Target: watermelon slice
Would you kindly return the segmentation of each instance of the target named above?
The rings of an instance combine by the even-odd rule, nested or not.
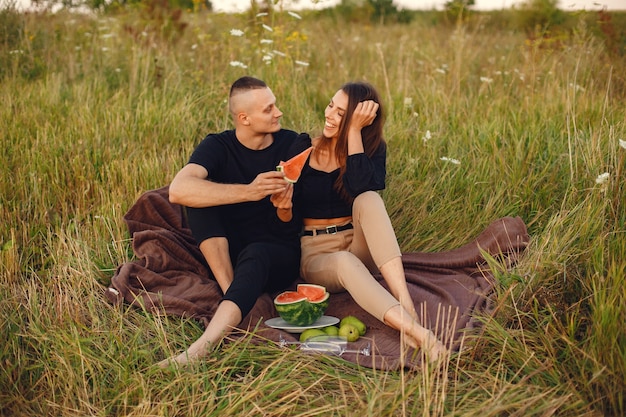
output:
[[[286,291],[278,295],[274,300],[275,307],[281,318],[290,324],[298,326],[309,326],[319,319],[324,313],[328,307],[330,294],[326,291],[325,287],[313,284],[299,284],[296,291]]]
[[[307,159],[313,148],[314,147],[310,147],[297,155],[291,158],[287,162],[281,161],[276,168],[279,171],[284,173],[287,181],[292,183],[296,183],[300,176]]]
[[[297,284],[297,293],[304,295],[309,301],[313,302],[317,302],[323,299],[327,292],[324,286],[313,284]]]

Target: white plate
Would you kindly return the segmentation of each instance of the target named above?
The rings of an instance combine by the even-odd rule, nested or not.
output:
[[[288,323],[280,317],[269,319],[265,322],[266,325],[273,328],[284,330],[291,333],[301,333],[305,330],[309,329],[322,328],[339,323],[339,318],[331,316],[325,316],[325,315],[309,326],[299,326],[293,325]]]

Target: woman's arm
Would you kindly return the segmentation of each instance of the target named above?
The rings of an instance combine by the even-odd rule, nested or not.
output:
[[[385,188],[386,170],[386,146],[383,142],[371,158],[364,153],[349,155],[346,162],[346,171],[343,177],[343,181],[345,189],[353,198],[366,191],[377,191]]]
[[[282,193],[273,194],[270,198],[270,200],[277,209],[276,214],[281,221],[285,223],[293,221],[293,210],[294,188],[294,184],[290,184]],[[287,160],[312,146],[312,142],[310,136],[306,133],[301,133],[294,141],[287,152],[286,159]]]
[[[369,100],[358,103],[352,115],[348,132],[348,156],[356,154],[363,153],[364,149],[361,132],[363,128],[370,125],[376,117],[379,106],[379,104],[372,100]]]
[[[293,204],[292,202],[294,185],[288,182],[287,188],[281,193],[273,194],[270,198],[270,200],[277,209],[277,215],[280,220],[286,223],[291,221],[293,217],[293,211],[292,213]]]

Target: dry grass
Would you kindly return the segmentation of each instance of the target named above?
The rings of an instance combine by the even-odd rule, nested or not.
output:
[[[193,14],[183,16],[189,27],[178,35],[147,25],[146,17],[131,13],[93,18],[77,15],[19,15],[8,9],[0,11],[1,40],[0,127],[4,141],[0,153],[0,310],[1,330],[0,415],[137,415],[201,415],[378,416],[623,415],[626,372],[626,302],[624,292],[626,265],[624,177],[626,152],[618,140],[626,138],[624,60],[605,53],[603,45],[582,26],[555,50],[526,44],[523,34],[476,25],[449,28],[418,19],[409,25],[374,26],[306,15],[302,21],[278,12],[269,22],[261,17]],[[451,360],[445,372],[384,372],[356,367],[337,358],[311,356],[265,344],[252,344],[249,337],[225,344],[204,362],[184,371],[164,372],[152,366],[167,354],[184,348],[203,331],[196,322],[107,305],[101,294],[117,266],[133,257],[122,216],[142,191],[166,185],[204,134],[230,127],[223,99],[232,80],[247,73],[266,79],[277,95],[286,126],[303,132],[318,130],[326,101],[345,80],[366,78],[381,89],[388,110],[389,180],[384,195],[404,250],[438,251],[466,243],[497,216],[521,216],[529,226],[533,242],[515,271],[499,274],[494,317],[485,318],[482,334]],[[244,37],[231,36],[232,28],[244,30]],[[608,180],[600,185],[595,180],[606,171]],[[247,64],[246,69],[229,65],[232,60]]]

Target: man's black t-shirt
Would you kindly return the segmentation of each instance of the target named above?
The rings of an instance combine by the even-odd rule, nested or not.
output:
[[[253,150],[246,147],[236,138],[235,130],[230,130],[217,134],[210,134],[198,145],[190,157],[189,162],[203,166],[208,172],[208,180],[219,183],[232,184],[250,184],[259,173],[275,170],[279,162],[287,159],[288,151],[298,133],[283,129],[273,134],[273,143],[265,149],[259,150]],[[235,238],[244,246],[249,243],[266,241],[292,244],[299,246],[298,234],[299,225],[281,222],[276,215],[276,208],[271,204],[269,196],[259,201],[246,202],[220,206],[220,214],[223,225],[227,231],[229,238]]]

